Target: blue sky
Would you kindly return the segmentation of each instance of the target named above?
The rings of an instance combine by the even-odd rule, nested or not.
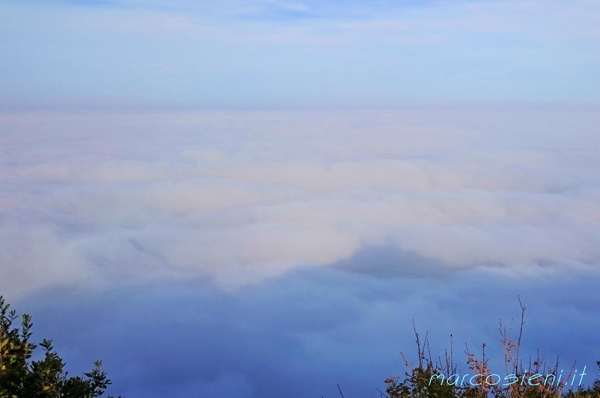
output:
[[[459,1],[377,2],[255,1],[76,1],[22,2],[0,1],[0,50],[4,55],[0,61],[0,103],[6,107],[39,105],[108,107],[133,106],[204,108],[252,107],[389,106],[405,100],[572,101],[588,102],[599,100],[599,5],[592,1]]]

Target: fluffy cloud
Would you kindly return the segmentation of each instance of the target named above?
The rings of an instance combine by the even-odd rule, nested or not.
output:
[[[349,396],[369,396],[390,373],[402,374],[402,361],[395,352],[411,350],[412,317],[435,338],[432,351],[441,353],[451,332],[459,345],[496,341],[497,319],[518,316],[516,297],[519,293],[532,311],[527,326],[535,341],[526,342],[529,353],[536,349],[593,367],[595,337],[586,332],[600,307],[597,291],[600,257],[600,195],[597,135],[600,117],[597,111],[485,110],[411,110],[380,112],[207,112],[80,114],[37,113],[5,114],[0,117],[0,254],[0,291],[35,316],[39,337],[53,337],[73,368],[80,369],[98,356],[104,359],[120,393],[130,397],[213,395],[215,391],[247,397],[337,395],[336,384],[340,382]],[[500,358],[501,352],[490,347],[490,357]]]
[[[541,267],[564,273],[572,267],[592,267],[600,257],[598,238],[598,187],[594,170],[596,149],[591,139],[597,132],[598,115],[594,112],[509,112],[468,114],[414,112],[350,113],[179,113],[158,115],[55,115],[33,114],[4,117],[2,180],[3,252],[8,254],[3,268],[11,277],[2,279],[3,291],[17,292],[13,279],[21,281],[43,269],[54,276],[19,283],[18,292],[45,284],[97,283],[154,278],[213,278],[225,287],[236,287],[281,275],[297,266],[332,264],[351,257],[361,248],[388,244],[454,268],[499,267],[508,272],[537,272]],[[569,126],[574,120],[579,126],[575,132]]]

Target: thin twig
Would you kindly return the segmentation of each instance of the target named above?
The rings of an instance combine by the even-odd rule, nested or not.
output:
[[[418,331],[417,333],[415,322],[413,317],[412,324],[413,322],[413,329],[415,334],[417,347],[418,351],[419,367],[420,368],[422,368],[422,360],[424,356],[422,351],[421,348],[419,336]]]
[[[425,341],[425,345],[426,343],[429,359],[429,364],[428,366],[432,364],[432,359],[431,355],[430,346],[428,338],[428,331],[426,334]]]
[[[519,304],[521,308],[521,321],[518,340],[517,343],[517,348],[516,359],[515,370],[518,370],[519,359],[520,355],[521,339],[522,337],[523,327],[525,323],[524,319],[524,315],[526,308],[522,303],[522,302],[519,295],[518,296]]]
[[[453,336],[454,335],[450,334],[451,344],[451,345],[450,364],[452,368],[452,372],[448,372],[450,373],[454,373],[454,369],[453,354]]]
[[[342,397],[343,398],[345,398],[342,392],[339,384],[337,384],[338,390],[340,394]]]

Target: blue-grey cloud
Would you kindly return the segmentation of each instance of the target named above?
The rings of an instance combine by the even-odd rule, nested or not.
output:
[[[56,346],[64,352],[72,369],[85,369],[93,358],[102,357],[115,382],[114,389],[130,397],[205,396],[219,389],[225,392],[236,391],[244,397],[282,396],[292,393],[297,397],[335,396],[338,382],[350,396],[377,396],[375,388],[383,388],[383,380],[391,375],[401,376],[405,370],[399,350],[411,361],[416,362],[412,324],[413,318],[422,337],[428,332],[432,356],[436,359],[449,349],[452,332],[456,364],[465,371],[464,342],[475,352],[479,352],[484,341],[491,368],[500,373],[504,372],[498,330],[499,318],[507,325],[520,316],[517,298],[518,293],[527,307],[522,354],[528,359],[539,348],[551,363],[560,355],[562,368],[569,370],[574,361],[588,369],[587,383],[597,376],[594,365],[597,355],[593,330],[598,326],[597,310],[600,298],[595,292],[596,281],[582,280],[580,275],[530,279],[495,277],[474,271],[465,271],[449,279],[393,277],[384,280],[333,269],[302,269],[272,283],[250,288],[232,295],[218,291],[204,284],[190,284],[171,287],[114,289],[93,293],[75,292],[47,293],[22,304],[36,315],[38,337],[54,334]],[[569,295],[569,300],[556,298],[556,290]]]
[[[412,276],[429,276],[444,277],[449,274],[449,267],[441,261],[434,260],[410,251],[405,251],[397,246],[371,246],[360,249],[349,258],[344,259],[331,266],[344,270],[363,274],[371,276],[385,278],[399,275]]]

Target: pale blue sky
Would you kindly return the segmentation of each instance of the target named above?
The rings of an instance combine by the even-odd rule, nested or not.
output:
[[[80,1],[0,1],[0,105],[4,107],[37,106],[110,106],[256,107],[364,105],[370,107],[414,100],[469,100],[600,101],[600,39],[600,4],[593,1],[373,1],[281,1],[277,0],[231,1],[150,0]]]

